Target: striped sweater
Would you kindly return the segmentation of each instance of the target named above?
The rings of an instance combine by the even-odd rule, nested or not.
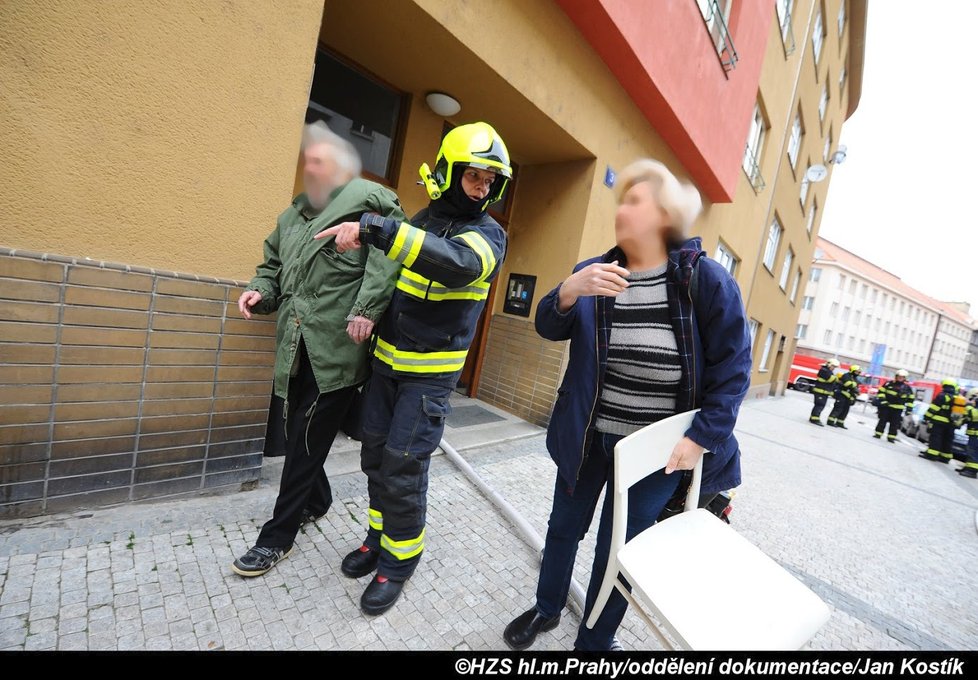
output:
[[[682,374],[675,335],[671,321],[666,289],[666,264],[653,270],[632,273],[628,278],[630,286],[615,299],[613,318],[604,384],[599,399],[599,407],[596,430],[609,434],[628,435],[652,423],[676,413],[676,398]]]

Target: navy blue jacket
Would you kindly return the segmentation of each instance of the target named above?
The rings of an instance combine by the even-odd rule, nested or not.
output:
[[[751,350],[748,326],[738,284],[720,264],[704,256],[698,237],[670,250],[667,271],[667,293],[673,328],[676,336],[682,372],[677,399],[677,413],[700,408],[686,436],[706,449],[701,493],[715,493],[738,486],[741,481],[739,445],[733,434],[739,408],[751,381]],[[560,285],[539,301],[536,317],[536,330],[543,338],[556,341],[571,340],[570,357],[548,427],[547,446],[570,493],[574,489],[580,469],[594,433],[598,399],[603,385],[615,299],[602,296],[582,297],[563,315],[557,308]],[[623,253],[617,246],[604,255],[577,264],[575,272],[595,262],[626,261]],[[695,305],[690,285],[694,264],[697,270]]]

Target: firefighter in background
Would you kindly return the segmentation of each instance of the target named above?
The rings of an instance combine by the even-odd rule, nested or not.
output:
[[[513,173],[505,143],[490,125],[482,122],[458,126],[444,136],[433,173],[425,163],[420,170],[431,202],[408,223],[365,213],[360,220],[331,227],[316,237],[335,235],[338,250],[367,247],[379,250],[403,266],[394,295],[378,327],[372,374],[363,398],[361,466],[368,479],[368,529],[361,546],[345,556],[340,570],[351,579],[377,572],[360,597],[361,610],[370,615],[382,614],[393,605],[416,568],[424,551],[429,461],[440,442],[450,408],[449,398],[456,386],[493,280],[502,265],[507,245],[505,230],[486,212],[490,204],[500,199]]]
[[[935,397],[924,416],[925,421],[930,422],[930,435],[928,449],[919,453],[920,457],[936,462],[949,463],[952,458],[953,427],[951,415],[957,389],[954,379],[945,379],[942,383],[942,392]]]
[[[914,401],[913,391],[907,382],[908,371],[900,368],[895,375],[895,379],[886,383],[880,390],[878,394],[879,404],[879,418],[874,437],[878,439],[882,437],[888,423],[889,429],[886,440],[892,444],[896,441],[903,414],[912,408]]]
[[[834,406],[827,420],[828,425],[844,429],[848,429],[844,424],[850,408],[857,398],[859,385],[858,380],[861,370],[858,365],[851,365],[849,371],[845,373],[839,378],[836,390]]]
[[[954,429],[961,426],[965,419],[965,412],[968,404],[967,391],[966,387],[959,387],[957,393],[955,394],[951,412],[951,416]]]
[[[810,417],[810,422],[819,426],[823,426],[820,416],[830,396],[834,395],[838,377],[835,373],[835,369],[839,367],[839,363],[836,359],[832,358],[826,361],[821,367],[818,372],[816,385],[813,389],[814,399],[814,405]]]
[[[960,475],[974,479],[978,477],[978,388],[974,388],[968,394],[969,402],[966,407],[964,420],[967,426],[968,443],[967,450],[967,459],[963,467],[957,471]]]

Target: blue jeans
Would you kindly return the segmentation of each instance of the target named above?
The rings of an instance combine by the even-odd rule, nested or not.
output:
[[[613,519],[613,501],[612,484],[606,484],[613,474],[614,447],[623,437],[615,435],[595,433],[589,452],[583,463],[574,492],[568,493],[566,482],[557,476],[537,592],[537,609],[542,616],[549,618],[561,613],[568,596],[578,545],[589,529],[601,491],[608,486],[601,515],[584,616],[574,648],[587,651],[607,651],[627,609],[627,601],[615,589],[593,630],[584,626],[601,586],[608,560]],[[630,490],[626,536],[628,540],[653,524],[676,489],[680,479],[681,474],[666,475],[660,470],[635,484]]]

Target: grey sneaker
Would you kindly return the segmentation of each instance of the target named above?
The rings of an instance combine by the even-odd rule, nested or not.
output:
[[[292,547],[283,548],[254,547],[248,550],[246,554],[235,560],[232,566],[232,570],[239,575],[245,577],[256,577],[266,573],[279,562],[289,556],[292,551]]]

